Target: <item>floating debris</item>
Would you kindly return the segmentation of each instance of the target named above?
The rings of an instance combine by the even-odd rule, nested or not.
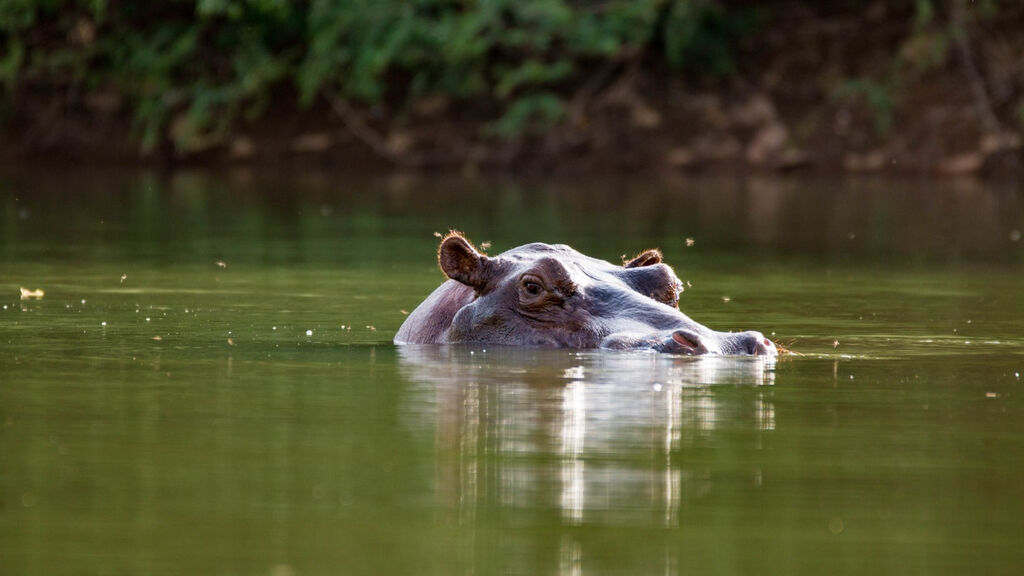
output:
[[[837,340],[834,340],[832,344],[834,349],[838,347],[840,344],[841,343]]]
[[[483,250],[489,250],[492,244],[491,241],[485,241],[479,245],[479,248]]]
[[[775,342],[776,349],[779,356],[790,355],[797,356],[801,356],[803,355],[788,348],[795,343],[795,339],[793,342],[786,344],[779,342]],[[774,336],[774,332],[772,335]]]
[[[690,247],[694,246],[695,242],[695,238],[687,238],[686,237],[685,242],[686,247]]]
[[[1017,229],[1013,229],[1010,233],[1009,237],[1011,242],[1017,242],[1021,240],[1022,236],[1021,231]]]
[[[729,303],[731,300],[731,298],[727,296],[723,296],[721,300],[725,303]]]
[[[435,231],[433,234],[433,236],[439,238],[443,237],[444,236],[440,233]]]
[[[152,337],[152,340],[157,341],[162,341],[162,337],[158,335]]]
[[[40,299],[44,297],[45,293],[42,289],[31,290],[21,287],[20,290],[20,297],[22,300],[31,299]],[[83,304],[85,302],[83,299]]]
[[[307,337],[309,337],[313,335],[313,330],[309,329],[305,331],[305,333]]]
[[[120,278],[120,283],[123,284],[124,284],[127,279],[127,274],[122,274]]]
[[[997,398],[1000,396],[999,393],[990,391],[985,393],[986,398]]]
[[[366,328],[372,331],[376,331],[377,330],[374,326],[370,325],[367,325]]]
[[[215,263],[218,267],[222,269],[226,269],[227,268],[227,264],[223,261],[216,261]]]
[[[400,311],[403,315],[407,315],[410,313],[407,310],[403,309],[401,309]]]
[[[234,346],[234,343],[232,338],[228,338],[227,340],[227,344],[230,346]]]

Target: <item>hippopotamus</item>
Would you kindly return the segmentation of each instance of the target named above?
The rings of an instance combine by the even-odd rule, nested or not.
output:
[[[460,233],[452,232],[443,238],[438,249],[438,264],[448,279],[408,316],[393,340],[397,344],[466,343],[587,349],[647,350],[686,355],[718,354],[776,356],[777,347],[759,332],[716,332],[696,322],[678,309],[681,282],[657,249],[648,249],[620,265],[587,256],[563,244],[530,243],[490,257],[482,253]]]

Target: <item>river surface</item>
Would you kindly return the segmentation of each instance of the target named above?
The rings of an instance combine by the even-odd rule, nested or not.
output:
[[[1019,187],[959,182],[803,179],[548,180],[242,172],[121,173],[9,170],[0,174],[0,572],[13,575],[602,574],[1020,574],[1024,561],[1024,196]],[[651,353],[393,345],[390,340],[407,314],[444,279],[435,263],[438,233],[459,229],[495,254],[528,241],[559,242],[612,261],[658,245],[687,285],[680,307],[696,320],[718,330],[757,329],[796,352],[780,358],[685,358]],[[21,299],[20,287],[45,295]]]

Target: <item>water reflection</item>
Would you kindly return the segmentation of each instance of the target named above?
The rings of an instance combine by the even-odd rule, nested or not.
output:
[[[492,240],[497,251],[535,240],[566,242],[589,254],[611,259],[649,245],[660,245],[673,260],[686,237],[698,237],[700,249],[686,252],[690,260],[712,251],[764,260],[796,255],[827,261],[986,263],[1018,267],[1024,260],[1024,197],[1014,182],[939,181],[922,187],[918,182],[876,179],[764,178],[599,179],[526,181],[497,178],[486,179],[346,176],[314,171],[261,173],[244,170],[230,173],[182,172],[165,175],[121,172],[45,173],[8,170],[0,176],[0,261],[36,257],[41,249],[62,258],[137,259],[171,262],[214,259],[293,264],[335,262],[356,265],[371,261],[429,262],[435,247],[430,233],[457,225],[479,241]],[[227,238],[258,239],[260,253]]]
[[[421,392],[410,397],[432,397],[436,429],[438,509],[446,510],[459,525],[483,536],[487,531],[475,529],[482,518],[540,517],[562,527],[556,563],[562,574],[580,573],[581,544],[571,532],[579,527],[677,528],[689,501],[700,499],[714,489],[713,466],[700,455],[715,447],[718,433],[729,435],[725,450],[759,450],[776,426],[770,386],[774,378],[774,358],[681,358],[655,354],[452,346],[400,346],[400,372]],[[738,462],[739,472],[753,488],[759,482],[760,471]]]

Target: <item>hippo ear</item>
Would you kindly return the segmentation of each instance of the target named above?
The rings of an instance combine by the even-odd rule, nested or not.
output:
[[[439,247],[438,260],[440,267],[448,277],[459,282],[480,290],[485,286],[490,276],[488,272],[491,263],[487,256],[480,254],[471,243],[457,232],[452,232],[443,239]]]
[[[641,253],[629,261],[624,263],[624,268],[633,268],[654,265],[662,262],[662,253],[656,249],[649,249]]]

